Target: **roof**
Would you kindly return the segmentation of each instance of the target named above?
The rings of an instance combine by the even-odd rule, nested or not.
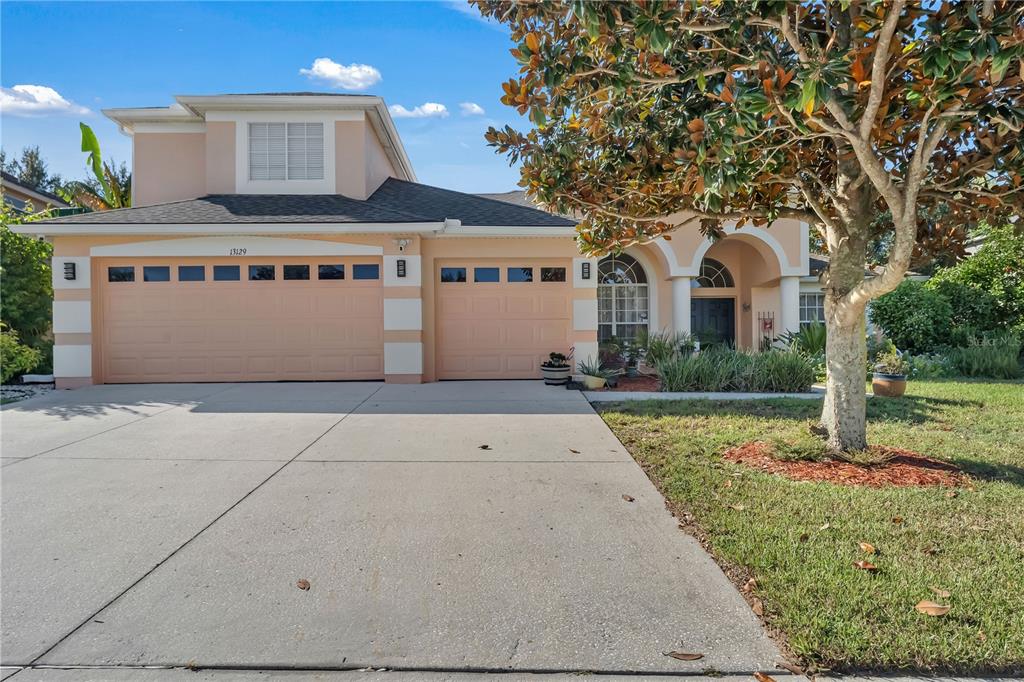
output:
[[[47,204],[57,207],[65,207],[69,205],[66,202],[54,194],[49,192],[34,188],[23,183],[16,177],[5,171],[0,171],[0,186],[12,189],[17,192],[27,195],[32,199],[36,199]],[[19,198],[8,196],[6,198],[7,202],[19,210],[23,210],[26,202]],[[41,210],[46,206],[34,206],[32,207]]]
[[[575,223],[536,209],[518,206],[455,191],[389,178],[368,200],[362,201],[339,195],[222,194],[133,208],[120,209],[55,218],[34,224],[129,225],[162,224],[353,223],[434,223],[454,219],[473,226],[570,227]]]
[[[476,195],[483,198],[496,200],[533,208],[537,206],[527,198],[525,191],[519,190],[497,193],[480,193]]]

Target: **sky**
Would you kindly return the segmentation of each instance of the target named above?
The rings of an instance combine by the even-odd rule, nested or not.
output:
[[[86,176],[85,155],[80,150],[79,121],[88,123],[98,135],[105,159],[130,162],[131,142],[100,111],[105,108],[170,105],[174,95],[309,91],[380,95],[389,107],[420,182],[468,192],[498,192],[516,189],[519,172],[485,143],[483,135],[489,125],[529,127],[513,110],[500,103],[501,83],[517,72],[506,28],[485,20],[465,2],[121,2],[22,2],[0,1],[0,143],[9,156],[18,156],[23,147],[38,145],[51,170],[71,179]]]

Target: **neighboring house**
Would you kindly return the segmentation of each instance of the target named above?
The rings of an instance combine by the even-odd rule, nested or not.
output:
[[[169,108],[113,109],[104,112],[133,138],[133,208],[57,218],[16,229],[50,238],[54,246],[54,364],[58,386],[129,382],[383,379],[390,382],[539,377],[539,364],[551,351],[574,352],[577,360],[596,356],[599,337],[633,337],[640,329],[708,332],[748,348],[799,324],[801,278],[809,274],[807,225],[781,219],[769,228],[726,228],[727,237],[713,244],[690,229],[602,260],[581,257],[575,247],[573,221],[526,206],[419,184],[383,101],[370,95],[299,94],[182,96]]]
[[[51,208],[69,208],[68,204],[54,194],[33,188],[19,181],[16,177],[5,171],[0,171],[0,191],[3,197],[3,201],[20,213],[30,212],[35,213]]]

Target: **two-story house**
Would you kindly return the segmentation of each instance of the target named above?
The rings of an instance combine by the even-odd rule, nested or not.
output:
[[[640,330],[709,331],[742,347],[757,347],[761,339],[799,325],[801,277],[808,275],[807,225],[785,220],[763,228],[727,229],[728,237],[713,244],[690,229],[600,260],[580,256],[574,243],[574,222],[530,207],[420,184],[382,99],[370,96],[301,93],[178,97],[172,107],[105,110],[133,141],[133,208],[57,218],[18,229],[53,240],[55,374],[59,387],[96,383],[380,379],[391,382],[539,377],[539,364],[551,351],[574,352],[577,359],[596,356],[599,338],[631,338]]]

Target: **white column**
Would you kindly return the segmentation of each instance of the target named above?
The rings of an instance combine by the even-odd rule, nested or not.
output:
[[[780,319],[775,331],[775,336],[780,336],[788,331],[798,331],[800,319],[799,310],[799,296],[800,288],[798,276],[783,276],[780,280],[779,290],[780,294]]]
[[[683,276],[672,278],[672,304],[674,332],[691,334],[691,278]]]

